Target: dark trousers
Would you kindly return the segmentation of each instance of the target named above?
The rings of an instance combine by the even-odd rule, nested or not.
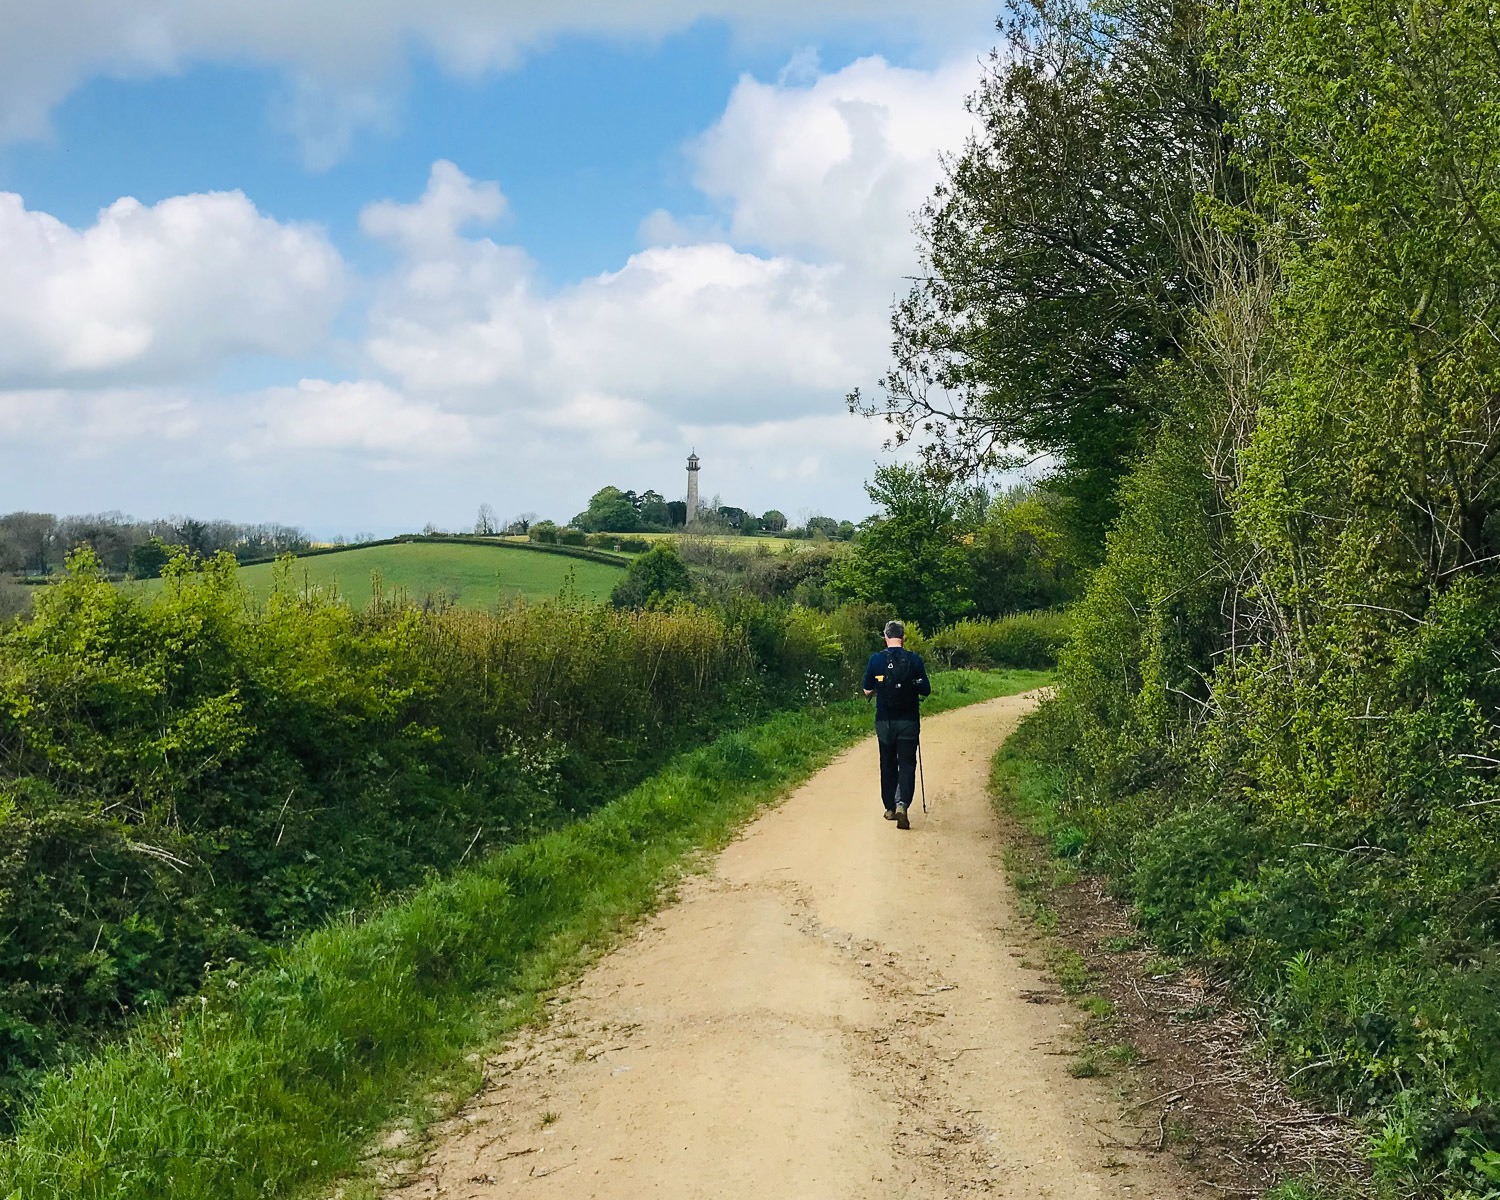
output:
[[[919,720],[911,719],[876,720],[875,726],[879,750],[882,803],[887,810],[893,810],[898,803],[910,806],[914,797],[917,753],[920,728]]]

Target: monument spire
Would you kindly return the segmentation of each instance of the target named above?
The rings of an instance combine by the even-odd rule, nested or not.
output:
[[[695,451],[690,454],[687,464],[688,478],[685,524],[691,525],[696,523],[700,509],[698,473],[700,469],[698,456]]]

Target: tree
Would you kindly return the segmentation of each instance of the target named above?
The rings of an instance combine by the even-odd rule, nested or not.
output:
[[[668,505],[661,494],[654,490],[648,490],[641,494],[638,511],[640,523],[648,529],[666,529],[671,527],[672,520]]]
[[[687,507],[685,501],[669,501],[666,506],[669,514],[670,526],[674,528],[680,528],[686,526],[687,514]]]
[[[474,531],[476,535],[485,536],[494,536],[498,531],[498,519],[494,507],[486,502],[479,506]]]
[[[744,525],[746,515],[745,510],[734,506],[719,505],[716,509],[718,515],[731,530],[742,530]]]
[[[504,533],[508,535],[526,535],[537,519],[537,513],[528,511],[517,515],[508,522],[504,529]]]
[[[649,551],[632,561],[623,578],[611,592],[611,603],[618,608],[644,609],[661,605],[691,592],[692,582],[688,569],[669,541],[657,541]]]
[[[129,574],[136,579],[149,579],[159,577],[162,570],[171,559],[175,548],[169,546],[156,536],[134,547],[129,556]]]
[[[208,523],[190,517],[176,518],[176,541],[183,545],[194,556],[205,557],[212,552],[211,532]],[[430,532],[436,530],[429,525]]]
[[[587,510],[576,517],[572,523],[574,527],[590,532],[607,532],[618,533],[635,532],[640,529],[640,517],[629,494],[615,487],[607,486],[594,493]]]
[[[912,466],[895,464],[880,468],[866,490],[871,500],[882,507],[882,514],[868,522],[858,541],[830,570],[830,583],[855,599],[886,605],[892,613],[930,630],[970,613],[973,572],[958,516],[965,490]]]
[[[54,514],[21,511],[0,517],[0,546],[4,547],[4,553],[15,564],[14,569],[36,574],[46,574],[55,543],[58,523]]]
[[[1157,416],[1149,381],[1158,364],[1178,357],[1200,288],[1187,256],[1201,196],[1243,204],[1247,183],[1231,159],[1226,110],[1215,97],[1208,67],[1205,7],[1190,0],[1122,0],[1098,6],[1063,0],[1024,0],[1003,27],[1008,46],[995,52],[970,106],[982,129],[956,158],[918,220],[926,271],[893,314],[895,361],[877,401],[852,393],[850,409],[890,420],[895,444],[921,437],[930,465],[962,476],[1018,461],[1016,451],[1054,458],[1073,531],[1096,560],[1116,509],[1115,488]]]
[[[971,558],[974,570],[973,596],[978,615],[993,617],[1014,612],[1055,607],[1072,599],[1076,591],[1077,570],[1068,557],[1069,542],[1061,515],[1062,502],[1054,493],[1032,486],[1022,486],[996,499],[971,535]]]
[[[778,510],[772,509],[762,514],[760,520],[763,527],[767,532],[776,533],[784,531],[787,526],[787,517]]]

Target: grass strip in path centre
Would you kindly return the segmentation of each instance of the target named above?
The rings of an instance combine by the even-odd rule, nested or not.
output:
[[[533,1017],[539,996],[575,972],[591,951],[652,907],[695,850],[719,848],[757,809],[780,797],[871,728],[868,707],[851,701],[778,716],[677,757],[665,770],[576,825],[494,855],[364,919],[331,924],[288,947],[269,968],[222,984],[167,1015],[144,1019],[126,1041],[47,1081],[11,1140],[0,1144],[0,1195],[10,1200],[264,1200],[303,1195],[354,1170],[371,1138],[407,1095],[478,1047]],[[936,676],[928,714],[1029,689],[1049,680],[1040,672],[952,672]]]

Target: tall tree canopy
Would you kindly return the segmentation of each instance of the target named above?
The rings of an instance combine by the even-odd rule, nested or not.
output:
[[[1018,454],[1052,456],[1072,506],[1072,524],[1085,550],[1096,555],[1115,510],[1115,486],[1153,420],[1151,390],[1140,379],[1178,355],[1196,287],[1186,254],[1202,193],[1238,200],[1245,185],[1230,160],[1224,115],[1205,65],[1205,9],[1191,0],[1115,0],[1090,6],[1065,0],[1028,0],[1001,27],[1006,45],[994,53],[970,107],[981,129],[948,165],[947,176],[918,217],[925,272],[893,314],[895,360],[878,399],[851,394],[851,408],[890,421],[894,443],[920,439],[933,466],[961,474],[1013,461]]]

